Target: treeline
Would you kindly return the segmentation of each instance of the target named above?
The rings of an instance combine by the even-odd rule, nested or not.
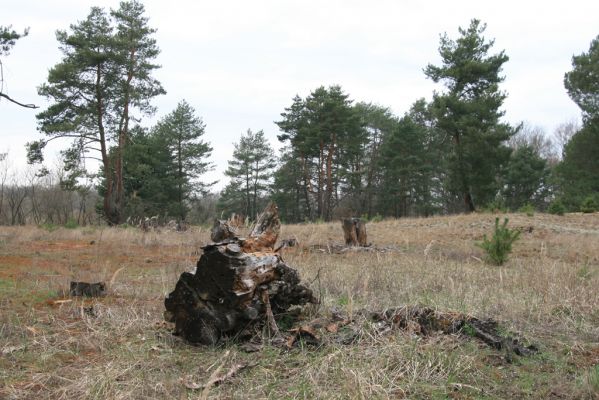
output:
[[[396,115],[386,106],[356,101],[338,85],[318,87],[304,97],[296,95],[278,119],[280,150],[277,155],[263,132],[248,130],[237,141],[225,175],[230,181],[219,194],[210,193],[213,182],[206,182],[202,175],[214,167],[210,161],[212,148],[205,138],[205,124],[191,105],[184,100],[153,127],[142,127],[141,120],[156,111],[150,101],[166,91],[153,76],[158,48],[142,4],[137,1],[125,1],[114,11],[93,7],[87,18],[56,34],[63,60],[50,69],[48,79],[38,90],[51,104],[36,117],[44,137],[28,144],[28,162],[43,163],[43,151],[49,140],[66,139],[71,145],[62,152],[64,168],[56,187],[69,193],[80,193],[92,179],[99,198],[95,209],[110,225],[154,215],[193,223],[203,222],[217,215],[236,213],[253,220],[269,198],[277,202],[283,219],[288,222],[331,220],[344,216],[397,217],[468,212],[483,209],[534,207],[543,211],[553,204],[574,212],[597,202],[599,194],[599,47],[599,37],[592,42],[589,52],[573,57],[572,70],[565,75],[566,90],[583,111],[583,127],[568,122],[557,129],[554,138],[526,124],[514,126],[505,122],[502,107],[507,95],[501,89],[503,65],[509,60],[504,51],[494,52],[493,41],[484,37],[486,25],[475,19],[454,38],[442,35],[439,47],[441,64],[424,66],[424,74],[440,86],[429,101],[418,98],[403,115]],[[91,158],[99,161],[101,169],[93,175],[85,167]]]
[[[1,153],[0,158],[0,225],[23,225],[27,224],[46,225],[59,225],[76,226],[92,224],[98,224],[101,220],[95,209],[98,197],[90,181],[88,184],[81,183],[76,190],[69,190],[60,182],[64,182],[64,168],[58,167],[52,172],[29,168],[24,171],[18,171],[14,169],[7,153]]]
[[[256,194],[263,202],[272,197],[279,206],[284,219],[291,222],[322,220],[327,221],[345,216],[386,217],[424,216],[490,209],[518,210],[522,208],[545,210],[554,205],[553,209],[573,211],[599,209],[599,157],[599,126],[597,115],[599,95],[599,49],[595,38],[588,53],[573,58],[573,70],[565,75],[565,84],[569,94],[583,110],[583,128],[573,121],[558,126],[552,138],[541,130],[523,123],[515,127],[503,122],[502,106],[507,94],[500,90],[502,65],[509,60],[503,51],[492,54],[493,41],[484,38],[485,25],[474,19],[467,29],[460,29],[457,40],[442,35],[440,44],[441,66],[429,65],[423,70],[427,77],[443,85],[444,90],[433,94],[431,101],[418,99],[403,116],[394,115],[389,108],[371,103],[355,102],[339,86],[319,87],[304,98],[296,96],[277,122],[281,132],[277,139],[284,144],[276,167],[272,164],[253,164],[248,160],[266,160],[256,152],[273,152],[263,138],[258,146],[243,146],[244,138],[240,141],[230,165],[243,164],[249,180],[233,180],[221,194],[220,209],[255,216]]]

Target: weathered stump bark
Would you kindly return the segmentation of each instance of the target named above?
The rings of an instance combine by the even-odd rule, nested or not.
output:
[[[367,239],[366,228],[366,224],[359,218],[347,218],[342,220],[342,227],[344,232],[345,244],[348,246],[360,246],[364,247],[368,246]]]
[[[206,344],[216,344],[223,335],[232,335],[240,333],[254,323],[265,319],[270,309],[275,314],[285,311],[292,305],[301,305],[311,302],[317,302],[310,289],[300,284],[300,279],[297,271],[285,264],[280,255],[273,251],[280,225],[275,204],[271,204],[259,218],[249,239],[244,239],[235,237],[203,247],[204,252],[198,262],[195,274],[186,272],[181,275],[175,289],[165,300],[166,313],[165,318],[175,323],[175,332],[191,342]]]

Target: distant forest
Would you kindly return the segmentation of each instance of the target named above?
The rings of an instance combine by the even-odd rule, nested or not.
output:
[[[41,138],[27,144],[28,162],[34,166],[25,176],[13,173],[8,155],[0,155],[0,224],[122,224],[157,215],[159,219],[201,223],[234,213],[253,219],[270,199],[277,203],[284,222],[329,221],[348,216],[381,219],[492,210],[588,211],[599,210],[599,36],[592,40],[588,52],[573,56],[571,71],[565,71],[564,84],[569,96],[581,108],[582,122],[566,121],[550,135],[528,124],[511,125],[504,121],[502,107],[507,95],[501,88],[503,66],[509,59],[505,51],[494,49],[494,40],[484,37],[486,25],[475,18],[454,37],[443,34],[439,42],[440,64],[423,66],[424,75],[439,85],[431,100],[417,99],[403,115],[394,115],[387,106],[355,100],[338,85],[315,87],[307,97],[290,95],[290,103],[275,121],[280,130],[277,138],[283,146],[277,155],[262,130],[241,132],[225,174],[229,184],[218,194],[204,176],[211,168],[212,145],[205,140],[206,127],[199,113],[185,99],[153,127],[143,127],[143,119],[157,112],[151,101],[166,91],[154,76],[159,48],[141,2],[125,1],[114,11],[93,7],[87,17],[56,34],[63,59],[49,69],[47,80],[37,90],[51,105],[36,115]],[[27,32],[20,33],[9,27],[0,27],[0,55],[4,64],[11,49]],[[59,167],[47,168],[43,151],[50,141],[65,143]],[[102,165],[94,175],[86,168],[92,158]],[[0,92],[1,96],[18,106],[31,107]]]

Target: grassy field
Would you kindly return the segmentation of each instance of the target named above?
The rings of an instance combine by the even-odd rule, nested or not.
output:
[[[599,399],[599,213],[562,216],[511,214],[509,226],[523,229],[510,260],[502,267],[485,264],[483,251],[474,244],[493,229],[495,216],[490,214],[381,221],[367,225],[370,242],[393,251],[336,254],[306,250],[310,245],[342,242],[340,223],[283,226],[282,238],[296,237],[302,245],[285,251],[283,257],[322,298],[322,305],[304,310],[306,319],[329,315],[333,307],[353,316],[361,309],[378,310],[406,304],[423,305],[446,311],[456,311],[498,320],[503,330],[522,336],[541,349],[534,356],[509,358],[475,339],[459,335],[434,334],[424,337],[400,329],[382,336],[366,325],[360,341],[350,345],[327,342],[322,346],[300,346],[291,350],[269,345],[254,353],[244,352],[239,344],[227,342],[216,348],[192,347],[171,334],[163,319],[163,298],[173,289],[180,273],[193,268],[210,233],[205,229],[194,228],[187,232],[144,232],[134,229],[83,228],[50,230],[33,227],[0,227],[0,399],[123,399],[268,398],[277,399],[314,398],[508,399],[517,398],[550,399]],[[120,267],[105,298],[65,301],[69,280],[109,281]],[[189,389],[206,383],[219,370],[224,372],[238,362],[251,365],[222,384],[204,389]]]

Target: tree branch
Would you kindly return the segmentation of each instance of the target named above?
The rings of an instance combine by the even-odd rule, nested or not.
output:
[[[17,101],[5,94],[0,92],[0,97],[1,97],[5,98],[11,102],[16,104],[20,106],[26,108],[28,108],[35,109],[40,107],[33,104],[24,104]]]

